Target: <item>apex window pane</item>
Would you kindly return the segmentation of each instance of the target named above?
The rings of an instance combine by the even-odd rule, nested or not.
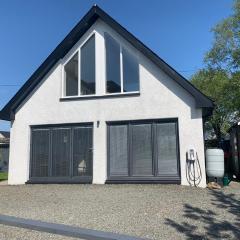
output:
[[[158,169],[158,174],[161,175],[176,175],[178,174],[177,161],[177,149],[176,128],[176,124],[174,123],[160,123],[158,124],[157,125],[157,149]]]
[[[121,92],[121,88],[120,71],[120,47],[119,43],[114,40],[109,34],[106,33],[104,34],[105,38],[106,58],[106,89],[107,93],[116,93]]]
[[[58,177],[65,176],[69,176],[70,156],[70,129],[65,129],[61,128],[63,129],[53,129],[52,132],[52,176]]]
[[[91,176],[92,174],[92,127],[79,127],[73,129],[73,176]]]
[[[128,176],[128,145],[127,134],[128,130],[127,129],[127,125],[114,125],[109,127],[109,144],[110,150],[109,148],[110,160],[110,175],[113,176]]]
[[[31,176],[34,177],[47,177],[48,175],[49,152],[49,137],[50,135],[49,130],[45,129],[40,129],[42,130],[33,130],[32,133],[32,147]]]
[[[124,92],[139,91],[139,65],[137,59],[131,54],[128,51],[123,48],[122,51],[123,69],[123,90]]]
[[[84,95],[95,94],[95,35],[93,35],[83,46],[81,49],[81,95]]]
[[[65,72],[65,95],[68,96],[74,96],[78,95],[78,53],[76,53],[67,64],[66,64],[64,68]]]
[[[133,163],[132,169],[133,167],[132,172],[134,176],[142,176],[153,175],[152,153],[152,141],[151,124],[140,124],[138,125],[132,125],[132,165]]]

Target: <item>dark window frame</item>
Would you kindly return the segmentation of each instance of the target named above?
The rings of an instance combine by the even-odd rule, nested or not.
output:
[[[26,183],[92,183],[93,177],[93,152],[92,155],[91,171],[91,176],[74,176],[73,171],[73,131],[75,127],[90,127],[92,130],[92,149],[94,143],[93,139],[94,133],[94,123],[92,122],[85,122],[83,123],[74,123],[54,124],[32,125],[30,125],[30,154],[29,169],[29,173],[28,175],[29,179]],[[57,129],[59,128],[70,128],[70,163],[69,176],[63,177],[56,177],[52,176],[52,131],[53,129]],[[48,172],[49,176],[47,177],[33,177],[32,174],[32,164],[33,152],[32,143],[33,145],[32,139],[33,141],[32,132],[35,130],[48,130],[50,131],[49,138],[50,138],[49,157]]]
[[[111,139],[110,134],[110,129],[111,125],[107,125],[107,130],[108,128],[107,133],[107,159],[109,155],[109,159],[110,157],[110,137]],[[129,140],[130,142],[129,137],[129,131],[127,126],[127,135],[126,133],[127,141],[126,139],[127,143],[127,169],[128,174],[127,177],[129,174],[129,160],[128,162],[129,156]],[[109,167],[109,173],[110,171],[110,164],[107,163],[107,167]],[[119,174],[114,175],[116,176]],[[121,176],[120,174],[119,176]]]
[[[154,119],[138,120],[134,120],[126,121],[128,120],[118,121],[110,121],[106,122],[107,126],[107,178],[106,183],[174,183],[181,184],[181,171],[180,160],[179,131],[179,127],[178,118],[166,118],[164,119]],[[132,159],[131,142],[131,125],[135,124],[151,124],[152,138],[152,166],[153,176],[133,176],[132,171]],[[170,174],[162,175],[158,175],[158,168],[157,149],[156,145],[157,143],[156,138],[157,130],[156,123],[175,123],[176,131],[176,147],[177,165],[177,169],[178,175],[168,175]],[[110,169],[110,141],[109,143],[110,135],[110,130],[109,126],[120,125],[126,125],[127,123],[128,129],[128,158],[129,176],[111,176]]]
[[[48,143],[50,144],[51,139],[50,130],[46,128],[39,128],[31,130],[30,148],[31,155],[30,156],[30,161],[31,167],[29,172],[29,176],[32,175],[33,169],[32,170],[33,162],[33,147],[32,143],[33,141],[33,136],[34,132],[40,131],[44,131],[48,132]],[[51,150],[48,145],[48,154],[47,169],[48,167],[47,173],[49,176],[49,168],[51,167],[49,167],[51,163],[50,157],[51,153]],[[36,164],[35,162],[34,165]],[[36,171],[35,169],[34,171]]]
[[[71,176],[72,160],[72,129],[74,128],[69,127],[65,126],[67,127],[58,127],[48,128],[50,132],[51,140],[49,144],[49,147],[52,151],[50,157],[50,161],[51,163],[49,171],[51,175],[49,176],[56,178],[60,177],[59,178],[63,177],[64,178],[68,177],[67,173],[68,171],[69,176]],[[59,130],[63,131],[67,131],[64,133],[67,133],[69,139],[69,143],[67,145],[67,150],[68,150],[66,155],[68,155],[70,162],[67,170],[66,171],[66,176],[56,176],[57,174],[57,169],[53,168],[53,162],[54,164],[53,158],[54,160],[53,150],[53,146],[57,148],[60,146],[55,146],[53,145],[54,133],[58,135],[58,132]],[[65,161],[57,161],[55,163],[55,167],[58,165],[64,165],[64,162],[66,163],[66,159]],[[55,176],[53,175],[54,173],[53,169],[54,171],[55,169]],[[61,157],[60,159],[62,160]],[[61,169],[60,171],[62,171]]]
[[[145,123],[142,122],[138,123],[137,122],[133,124],[133,123],[130,122],[128,125],[129,132],[129,136],[131,139],[131,144],[129,145],[129,149],[131,154],[129,160],[131,164],[131,173],[130,177],[135,177],[133,178],[140,177],[138,178],[145,177],[153,177],[154,175],[154,160],[153,143],[153,124]],[[134,161],[133,154],[134,156],[133,146],[134,128],[135,126],[139,127],[143,125],[147,126],[150,125],[150,131],[149,132],[151,137],[150,138],[150,146],[149,150],[151,150],[151,157],[152,159],[151,164],[152,168],[151,169],[151,173],[146,175],[134,173]]]

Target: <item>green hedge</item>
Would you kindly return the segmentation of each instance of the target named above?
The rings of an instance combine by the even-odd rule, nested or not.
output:
[[[0,181],[3,181],[8,179],[8,173],[4,172],[0,172]]]

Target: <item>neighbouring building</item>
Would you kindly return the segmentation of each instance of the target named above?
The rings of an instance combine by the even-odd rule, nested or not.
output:
[[[0,171],[4,171],[4,172],[8,171],[9,154],[9,148],[10,136],[10,132],[4,131],[0,131]]]

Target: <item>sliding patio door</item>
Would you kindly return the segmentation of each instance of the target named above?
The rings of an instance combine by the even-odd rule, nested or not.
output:
[[[93,132],[91,123],[86,125],[66,125],[42,126],[34,127],[32,128],[31,151],[31,164],[30,181],[35,182],[92,182],[92,165],[93,151],[92,153],[93,145],[92,137]]]
[[[157,174],[160,175],[177,175],[178,173],[178,162],[177,158],[178,158],[177,152],[178,154],[177,145],[177,134],[176,123],[157,123],[156,126],[156,148],[157,167],[158,169]]]
[[[152,145],[152,125],[150,124],[134,124],[132,125],[131,126],[131,153],[132,167],[132,171],[131,171],[133,176],[152,176],[153,174],[153,163],[152,158],[153,160]]]
[[[143,181],[176,182],[176,183],[180,181],[180,179],[178,145],[178,136],[177,119],[172,119],[170,120],[136,121],[124,122],[112,122],[108,123],[108,182],[120,181],[139,182]]]
[[[78,127],[73,129],[73,176],[91,176],[92,174],[92,167],[93,149],[92,142],[93,144],[92,127],[90,126],[88,127]]]
[[[110,169],[111,175],[118,176],[128,176],[128,129],[126,125],[118,125],[114,126],[109,126],[109,156],[111,160]]]
[[[52,176],[55,177],[66,177],[70,175],[70,164],[71,160],[70,149],[71,129],[69,128],[54,128],[56,129],[52,129],[52,142],[51,146],[52,150]]]

